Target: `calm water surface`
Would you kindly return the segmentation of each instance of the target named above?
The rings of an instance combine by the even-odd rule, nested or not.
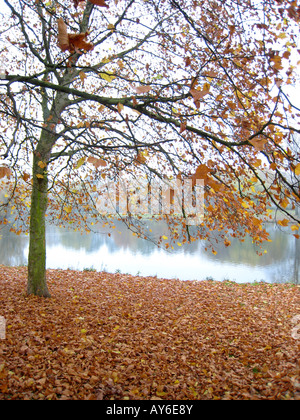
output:
[[[200,241],[178,248],[171,253],[157,247],[153,244],[133,236],[122,224],[117,224],[110,237],[100,232],[85,234],[64,228],[50,226],[47,231],[47,268],[71,268],[81,270],[91,268],[100,271],[117,272],[144,275],[157,276],[163,278],[177,278],[183,280],[200,280],[211,278],[220,281],[227,279],[241,283],[259,281],[283,283],[287,282],[300,283],[300,241],[273,225],[267,226],[273,243],[266,243],[263,249],[268,252],[259,258],[250,238],[243,243],[233,240],[230,248],[220,245],[216,247],[218,254],[214,255],[209,251],[204,250],[206,243]],[[12,266],[27,265],[28,243],[28,236],[24,235],[17,236],[3,229],[0,233],[0,264]],[[156,226],[157,231],[162,235],[163,226]]]

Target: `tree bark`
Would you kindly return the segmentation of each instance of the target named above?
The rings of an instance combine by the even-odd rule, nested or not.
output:
[[[30,227],[29,231],[30,235],[29,244],[28,267],[28,276],[27,293],[39,296],[50,297],[46,281],[46,212],[48,201],[48,189],[47,166],[50,159],[52,149],[57,140],[56,127],[62,112],[70,102],[66,92],[58,92],[50,110],[47,108],[47,98],[45,94],[45,102],[42,107],[45,124],[36,148],[33,159],[33,172],[32,170],[33,179],[30,214]],[[66,72],[63,83],[68,86],[71,82],[73,77],[69,72]]]
[[[62,112],[70,102],[68,98],[68,93],[64,92],[57,92],[55,99],[50,110],[47,107],[48,98],[45,93],[42,108],[44,122],[44,126],[33,157],[33,169],[32,171],[33,179],[30,214],[30,227],[29,232],[30,236],[29,243],[27,293],[45,297],[50,297],[46,281],[46,212],[48,201],[48,189],[47,166],[51,156],[51,152],[57,140],[56,127]],[[69,86],[73,78],[72,74],[67,71],[62,83]]]
[[[27,293],[45,297],[50,297],[46,281],[46,212],[48,200],[48,192],[47,165],[49,158],[52,145],[52,141],[49,139],[45,141],[46,134],[43,130],[40,141],[34,154],[33,165],[33,180],[31,200],[30,221],[30,232],[28,263],[28,274]]]

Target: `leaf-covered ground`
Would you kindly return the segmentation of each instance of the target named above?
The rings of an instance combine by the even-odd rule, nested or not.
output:
[[[48,270],[48,284],[53,298],[47,299],[25,296],[26,268],[11,268],[0,266],[0,314],[6,318],[6,338],[0,341],[0,399],[194,399],[300,399],[300,340],[295,332],[294,317],[300,313],[300,287],[290,285],[252,284],[238,284],[230,282],[163,280],[151,277],[146,278],[117,274],[55,270]]]

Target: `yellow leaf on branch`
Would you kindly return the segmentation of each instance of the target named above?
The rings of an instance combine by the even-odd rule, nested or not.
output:
[[[66,206],[64,206],[63,210],[64,208],[64,210],[67,214],[71,213],[72,209],[72,206],[70,205]]]
[[[288,219],[284,219],[282,220],[278,220],[277,223],[279,225],[283,227],[284,227],[288,226],[289,222],[289,221]]]
[[[100,77],[106,81],[110,83],[111,82],[117,77],[112,74],[108,73],[100,73]]]
[[[79,169],[85,162],[85,157],[81,157],[83,158],[80,158],[75,167],[75,169]]]
[[[107,29],[113,31],[111,32],[115,31],[115,25],[113,24],[109,24],[107,27]]]
[[[287,207],[289,204],[289,200],[285,197],[280,203],[280,204],[283,208],[287,208]]]
[[[260,167],[262,163],[261,159],[256,159],[256,160],[253,164],[253,166],[257,167],[256,168]]]
[[[41,169],[44,169],[47,165],[45,162],[41,161],[40,162],[39,160],[38,165]]]
[[[242,202],[241,205],[246,209],[248,209],[249,208],[249,204],[245,202]]]
[[[124,105],[120,103],[118,103],[117,108],[118,108],[118,112],[121,113],[124,108]]]

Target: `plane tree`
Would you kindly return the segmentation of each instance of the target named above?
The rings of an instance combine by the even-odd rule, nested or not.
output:
[[[192,191],[196,191],[198,178],[204,181],[204,218],[190,230],[183,198],[181,218],[175,217],[174,209],[159,215],[170,224],[171,237],[161,236],[157,242],[168,248],[199,239],[211,240],[217,230],[228,247],[232,236],[242,239],[248,234],[258,243],[269,238],[262,224],[269,216],[270,207],[278,209],[278,225],[289,226],[297,238],[300,219],[296,209],[300,201],[299,188],[300,162],[297,138],[300,111],[295,103],[299,58],[298,33],[300,10],[297,1],[230,0],[226,1],[178,0],[4,0],[1,23],[0,58],[1,75],[0,84],[0,181],[5,194],[1,207],[16,214],[16,222],[10,225],[18,234],[23,229],[29,229],[30,239],[28,266],[28,293],[50,297],[46,281],[46,249],[45,232],[46,220],[61,224],[68,222],[87,229],[100,218],[97,209],[97,184],[120,179],[147,180],[149,197],[154,180],[183,182],[190,178]],[[149,231],[143,230],[142,220],[127,216],[122,219],[134,233],[152,239]],[[7,216],[0,221],[5,224],[10,223]],[[121,192],[116,188],[117,204]]]

